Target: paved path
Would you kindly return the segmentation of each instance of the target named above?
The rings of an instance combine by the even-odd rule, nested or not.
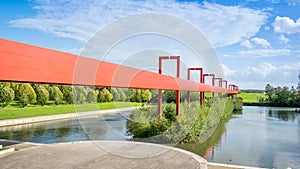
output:
[[[160,145],[134,142],[112,141],[99,141],[95,142],[86,142],[64,143],[45,145],[27,148],[5,156],[0,157],[0,169],[15,169],[20,168],[24,169],[57,168],[69,169],[78,168],[90,168],[117,169],[123,168],[126,169],[144,169],[142,168],[163,169],[171,168],[174,169],[201,169],[207,169],[207,162],[199,156],[189,152],[179,149]]]

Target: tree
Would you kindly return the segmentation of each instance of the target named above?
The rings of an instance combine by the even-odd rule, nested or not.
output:
[[[103,92],[101,91],[100,90],[97,97],[97,101],[101,103],[105,102],[105,96]]]
[[[49,89],[49,98],[52,102],[53,100],[56,105],[60,104],[63,99],[63,94],[60,89],[56,86],[50,86]]]
[[[113,99],[113,95],[109,92],[110,91],[105,88],[103,88],[102,91],[104,95],[105,99],[105,102],[111,102]]]
[[[87,102],[90,103],[97,101],[96,100],[95,95],[95,91],[91,89],[90,89],[87,94],[86,99]]]
[[[171,103],[174,102],[175,104],[176,100],[176,92],[174,91],[169,90],[165,90],[164,92],[165,98],[166,96],[167,103]]]
[[[124,89],[118,89],[118,91],[120,95],[120,101],[126,101],[127,99],[127,97],[125,93]]]
[[[113,96],[114,101],[120,101],[121,100],[121,96],[117,89],[115,88],[111,88],[111,93]]]
[[[19,100],[20,98],[21,105],[22,107],[26,107],[28,104],[33,102],[36,101],[36,94],[34,90],[30,84],[26,83],[20,83],[18,88],[19,90],[18,89],[20,96]]]
[[[62,86],[59,86],[60,91],[63,93],[63,99],[66,103],[71,104],[73,103],[74,99],[74,95],[72,86],[64,85],[60,85]]]
[[[45,88],[45,87],[41,85],[37,87],[36,90],[36,99],[38,103],[42,106],[44,106],[47,102],[49,99],[49,93]]]
[[[150,90],[141,90],[141,94],[142,102],[150,102],[150,101],[152,97],[152,92],[151,94]]]
[[[1,89],[0,87],[0,103],[2,103],[2,107],[5,107],[9,105],[9,103],[13,101],[14,97],[14,93],[13,89],[12,89],[8,87],[3,87],[3,85]]]

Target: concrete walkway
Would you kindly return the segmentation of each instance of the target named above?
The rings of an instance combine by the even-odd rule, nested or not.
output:
[[[46,145],[33,147],[24,149],[11,154],[0,157],[0,169],[15,169],[20,168],[24,169],[57,168],[69,169],[80,168],[90,168],[117,169],[125,168],[123,169],[144,169],[142,168],[163,169],[169,168],[176,169],[201,169],[207,169],[207,161],[199,156],[181,149],[153,144],[133,142],[115,141],[99,141],[95,142],[86,142],[64,143]]]
[[[74,113],[64,114],[54,115],[44,116],[34,117],[24,118],[5,120],[0,120],[0,127],[7,126],[23,124],[39,122],[48,121],[58,120],[63,119],[72,118],[76,118],[80,117],[97,115],[101,114],[114,113],[120,112],[131,111],[140,107],[128,107],[126,108],[111,109],[105,110],[100,110],[85,112]]]

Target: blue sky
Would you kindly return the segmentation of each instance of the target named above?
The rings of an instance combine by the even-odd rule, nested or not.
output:
[[[0,0],[0,7],[1,11],[0,20],[0,37],[2,38],[62,51],[78,54],[90,37],[100,28],[120,18],[135,14],[149,12],[163,13],[176,16],[189,22],[199,29],[211,42],[214,46],[221,62],[226,79],[244,89],[250,88],[263,89],[267,83],[276,86],[296,86],[298,81],[297,77],[300,66],[300,0],[269,0],[261,1],[257,0],[233,1],[222,1],[218,0],[210,1],[180,1],[170,0],[160,1],[156,0],[142,1],[133,1],[135,0],[113,2],[109,1],[89,0],[85,1],[49,0]]]

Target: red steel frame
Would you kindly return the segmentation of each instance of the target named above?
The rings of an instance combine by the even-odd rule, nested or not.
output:
[[[219,87],[223,88],[222,87],[222,78],[215,78],[215,80],[219,80]],[[222,93],[220,92],[218,94],[221,101],[222,97]]]
[[[215,74],[203,74],[203,83],[205,83],[205,77],[210,76],[212,77],[212,86],[215,86]],[[214,97],[214,91],[212,91],[212,97]],[[204,99],[204,98],[203,97],[203,99]]]
[[[203,74],[202,79],[204,83],[200,83],[179,78],[180,62],[180,56],[173,56],[161,57],[159,63],[159,73],[152,72],[112,63],[75,55],[49,49],[33,46],[0,38],[0,81],[17,82],[42,83],[55,84],[77,85],[81,85],[101,87],[115,87],[147,89],[162,90],[176,90],[176,114],[180,116],[180,109],[179,105],[180,101],[180,91],[207,92],[218,92],[236,94],[238,93],[238,87],[235,85],[229,85],[229,89],[217,87],[214,86],[214,74]],[[173,77],[162,74],[162,59],[177,59],[177,77]],[[213,76],[212,85],[204,84],[205,76]],[[162,102],[158,103],[161,109]]]
[[[162,74],[162,61],[165,60],[171,60],[173,59],[177,61],[176,76],[178,79],[180,76],[180,56],[159,56],[159,68],[158,73],[161,74]],[[158,93],[158,111],[159,117],[161,120],[162,116],[162,90],[159,90]],[[176,115],[179,116],[180,116],[180,90],[176,90]]]
[[[188,68],[188,74],[187,79],[190,80],[190,71],[195,70],[199,71],[200,73],[200,80],[199,78],[200,83],[204,83],[203,80],[203,68]],[[204,104],[203,103],[203,99],[202,94],[204,97],[204,92],[200,92],[200,105]],[[188,91],[187,94],[187,102],[190,103],[190,91]]]

